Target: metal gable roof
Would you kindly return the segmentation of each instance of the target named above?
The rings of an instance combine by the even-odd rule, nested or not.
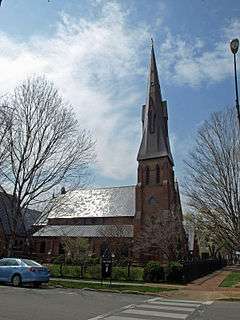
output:
[[[71,191],[52,200],[52,206],[48,213],[43,213],[42,218],[40,219],[38,224],[43,224],[44,220],[44,214],[48,219],[59,218],[75,218],[108,217],[133,217],[135,214],[135,186],[128,186],[124,187],[101,188],[93,189],[83,189]]]
[[[95,238],[93,237],[100,238],[108,237],[127,238],[133,238],[133,225],[47,225],[35,233],[34,233],[33,237],[82,237]]]

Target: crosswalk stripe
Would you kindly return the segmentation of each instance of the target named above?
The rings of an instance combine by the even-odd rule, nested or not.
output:
[[[157,317],[157,319],[163,318],[176,319],[186,319],[197,310],[200,308],[206,308],[206,305],[212,303],[212,301],[206,301],[180,300],[174,300],[163,298],[152,298],[142,302],[141,304],[133,305],[129,305],[108,313],[104,315],[100,315],[89,320],[93,320],[145,320],[153,319],[153,317]]]
[[[109,320],[149,320],[145,318],[137,318],[133,317],[135,318],[130,317],[120,316],[111,316],[107,318],[104,319]]]
[[[113,314],[113,312],[121,312],[121,311],[126,309],[135,307],[135,305],[131,304],[132,305],[128,305],[121,308],[117,310],[108,312],[109,313],[102,314],[97,316],[93,318],[87,319],[90,320],[97,320],[104,319]],[[146,319],[142,319],[140,320],[144,320]]]
[[[188,314],[184,314],[170,313],[154,311],[139,310],[135,309],[131,309],[123,311],[123,313],[133,314],[146,316],[163,317],[178,319],[186,319],[188,316]]]
[[[185,303],[176,303],[164,301],[153,301],[151,302],[150,303],[150,304],[157,305],[175,306],[184,307],[197,307],[201,306],[201,304],[197,304]]]
[[[196,310],[196,308],[177,307],[173,306],[156,305],[148,304],[140,304],[142,305],[137,305],[138,309],[139,307],[142,308],[157,309],[173,311],[183,311],[190,312],[190,313]]]
[[[201,304],[202,302],[203,301],[191,300],[182,300],[178,299],[174,300],[170,299],[158,298],[154,298],[149,300],[150,301],[156,301],[158,300],[172,302],[179,302],[186,303]]]

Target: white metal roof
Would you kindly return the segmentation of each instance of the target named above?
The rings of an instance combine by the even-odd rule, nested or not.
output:
[[[97,237],[102,238],[103,237],[132,238],[133,236],[133,225],[47,225],[35,233],[34,232],[33,237],[85,237],[92,238]]]

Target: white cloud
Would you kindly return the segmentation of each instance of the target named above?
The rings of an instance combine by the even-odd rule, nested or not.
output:
[[[240,23],[240,19],[236,19],[229,22],[229,25],[222,30],[222,38],[213,44],[209,45],[198,38],[193,41],[187,41],[181,36],[177,35],[173,35],[167,30],[164,41],[160,49],[160,54],[161,58],[160,63],[160,69],[164,79],[168,79],[169,82],[174,82],[180,85],[200,86],[204,82],[212,83],[221,81],[232,74],[232,63],[231,54],[229,50],[229,42],[232,38],[239,37]]]
[[[144,25],[132,27],[130,33],[126,14],[116,2],[105,2],[102,6],[101,15],[94,22],[86,19],[77,20],[63,13],[59,22],[56,33],[52,38],[40,38],[35,36],[27,43],[18,43],[13,39],[4,34],[0,34],[0,68],[1,72],[0,87],[4,93],[13,88],[17,82],[32,74],[44,74],[55,83],[65,97],[74,107],[81,124],[92,130],[97,140],[97,166],[100,174],[120,180],[135,175],[136,139],[139,125],[129,118],[130,106],[138,107],[139,93],[134,85],[134,79],[141,70],[139,51],[146,45],[146,39],[149,38],[147,29]]]

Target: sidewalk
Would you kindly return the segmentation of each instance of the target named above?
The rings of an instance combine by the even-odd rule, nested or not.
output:
[[[202,278],[196,280],[190,283],[184,289],[173,292],[164,293],[164,296],[170,298],[183,299],[206,300],[204,301],[213,300],[240,300],[240,288],[234,287],[236,288],[229,288],[219,287],[219,286],[226,276],[233,271],[232,268],[226,268],[222,269]],[[236,268],[233,269],[236,270]]]
[[[222,282],[231,271],[226,271],[223,269],[222,269],[204,277],[198,279],[188,284],[187,287],[188,289],[199,290],[212,290],[223,289],[219,287]]]

